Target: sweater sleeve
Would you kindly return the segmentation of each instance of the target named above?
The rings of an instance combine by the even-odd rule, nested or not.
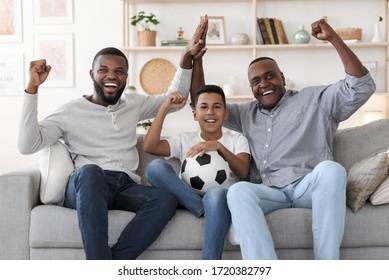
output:
[[[22,110],[19,121],[18,144],[18,148],[21,154],[31,154],[37,152],[47,146],[51,145],[61,137],[62,133],[60,129],[54,125],[50,125],[50,121],[46,121],[38,122],[38,109],[37,111],[38,104],[37,102],[38,98],[38,94],[32,94],[24,93],[23,98]]]
[[[156,115],[161,105],[165,100],[167,96],[174,92],[179,92],[187,97],[189,94],[190,87],[191,85],[192,69],[183,69],[179,67],[166,93],[158,95],[152,96],[146,96],[142,102],[142,106],[141,115],[139,121],[147,119],[154,118]],[[171,110],[170,112],[178,111],[176,110]]]

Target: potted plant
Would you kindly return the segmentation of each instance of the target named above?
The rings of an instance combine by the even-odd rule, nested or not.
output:
[[[138,46],[156,46],[156,31],[150,29],[152,25],[157,25],[160,23],[156,18],[156,16],[152,13],[148,13],[147,15],[144,11],[140,11],[138,14],[131,17],[131,25],[135,26],[139,25],[142,29],[138,31]]]

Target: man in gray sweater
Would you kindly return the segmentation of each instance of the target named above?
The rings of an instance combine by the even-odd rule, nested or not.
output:
[[[62,105],[50,115],[38,122],[37,111],[38,89],[46,80],[51,69],[44,59],[30,62],[30,80],[24,94],[18,143],[20,152],[24,154],[34,153],[52,144],[61,139],[71,155],[75,166],[75,172],[71,175],[66,188],[64,206],[77,210],[80,230],[87,259],[135,259],[155,240],[174,214],[177,201],[169,194],[160,189],[140,186],[140,177],[135,173],[140,159],[136,147],[137,138],[136,127],[139,121],[155,117],[160,106],[169,94],[176,92],[188,95],[191,82],[193,57],[203,54],[206,50],[204,41],[207,28],[207,20],[205,16],[201,21],[195,33],[182,54],[180,65],[168,90],[165,94],[154,96],[135,94],[123,94],[128,74],[128,62],[126,56],[117,48],[104,48],[96,54],[90,73],[94,86],[93,94],[74,100]],[[111,249],[108,244],[108,209],[117,209],[135,212],[135,216],[123,231],[116,244]]]

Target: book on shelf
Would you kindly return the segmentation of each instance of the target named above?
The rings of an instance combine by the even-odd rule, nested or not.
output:
[[[259,45],[263,45],[265,44],[264,39],[261,32],[259,21],[259,19],[257,19],[257,42]]]
[[[283,27],[282,21],[275,18],[259,18],[257,19],[258,27],[258,40],[259,44],[288,44],[288,40],[285,31]]]
[[[179,39],[175,40],[162,40],[161,42],[161,46],[186,46],[188,44],[189,40],[187,39]]]
[[[264,20],[267,32],[270,39],[270,44],[275,44],[275,42],[272,30],[271,29],[270,22],[269,18],[264,18]]]
[[[267,32],[266,26],[264,20],[264,18],[258,18],[257,20],[260,32],[261,32],[261,36],[265,45],[270,44],[271,44],[270,40],[269,35]]]
[[[277,35],[279,43],[280,44],[288,44],[288,40],[286,34],[281,20],[277,19],[274,18],[274,21]]]
[[[274,40],[274,44],[279,44],[278,36],[277,36],[274,20],[276,19],[270,18],[269,17],[269,21],[271,30]]]

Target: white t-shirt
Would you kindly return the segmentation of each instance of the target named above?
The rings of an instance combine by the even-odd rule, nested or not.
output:
[[[170,137],[166,139],[170,146],[170,155],[168,158],[174,157],[180,159],[181,163],[186,159],[186,154],[191,147],[197,143],[205,141],[201,136],[199,132],[184,132]],[[250,154],[249,146],[247,138],[241,134],[238,133],[230,134],[223,133],[221,138],[218,141],[226,148],[231,152],[236,155],[240,153],[245,153]],[[227,187],[240,180],[235,174],[231,171],[228,181],[223,185]]]

